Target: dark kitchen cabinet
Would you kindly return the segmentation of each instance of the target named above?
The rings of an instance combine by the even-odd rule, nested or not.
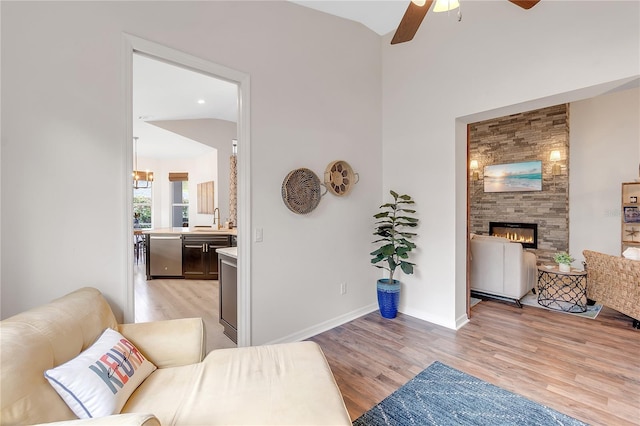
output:
[[[237,343],[237,261],[236,257],[222,253],[219,253],[219,270],[220,274],[219,283],[219,310],[220,316],[219,321],[223,326],[224,330],[224,334],[228,336],[234,343]]]
[[[182,260],[183,275],[185,279],[205,279],[218,280],[218,255],[215,249],[229,247],[231,243],[229,235],[183,235]]]

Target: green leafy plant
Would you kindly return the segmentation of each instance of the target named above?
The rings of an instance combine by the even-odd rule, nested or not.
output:
[[[559,252],[555,254],[553,258],[556,263],[569,265],[575,260],[571,255],[566,252]]]
[[[378,249],[370,253],[373,257],[371,262],[374,266],[389,271],[389,282],[393,282],[394,272],[398,266],[405,274],[412,274],[415,264],[408,261],[410,252],[417,247],[411,240],[418,234],[405,231],[406,228],[414,228],[418,226],[418,219],[412,216],[417,212],[409,207],[415,203],[409,195],[399,195],[391,189],[390,193],[393,198],[393,202],[380,205],[380,212],[374,215],[374,219],[378,219],[373,235],[380,237],[373,244],[381,244]]]

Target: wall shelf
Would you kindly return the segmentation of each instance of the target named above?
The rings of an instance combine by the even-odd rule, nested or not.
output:
[[[624,182],[621,187],[621,253],[629,247],[640,247],[640,182]]]

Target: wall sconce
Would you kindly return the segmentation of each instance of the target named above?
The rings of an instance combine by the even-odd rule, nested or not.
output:
[[[471,180],[475,182],[479,180],[479,174],[478,170],[479,166],[477,160],[471,160],[469,167],[472,172],[471,175]]]
[[[553,177],[553,189],[555,192],[556,188],[556,176],[562,175],[561,174],[561,166],[558,162],[561,160],[561,156],[560,151],[556,150],[552,150],[550,154],[550,161],[553,162],[552,169],[551,173]]]
[[[550,155],[550,159],[553,163],[552,170],[552,174],[554,177],[560,175],[561,175],[561,165],[557,162],[561,160],[561,156],[560,151],[556,150],[553,151],[551,151]]]

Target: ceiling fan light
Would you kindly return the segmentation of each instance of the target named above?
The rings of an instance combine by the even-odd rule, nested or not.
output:
[[[433,10],[433,12],[439,13],[440,12],[444,12],[452,10],[457,9],[460,5],[458,0],[436,0]]]
[[[421,7],[425,5],[426,1],[427,0],[411,0],[415,5]]]

